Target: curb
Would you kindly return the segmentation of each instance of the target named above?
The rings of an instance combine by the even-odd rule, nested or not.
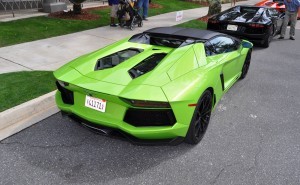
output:
[[[55,104],[55,91],[46,94],[17,106],[0,113],[0,141],[36,123],[60,111]]]

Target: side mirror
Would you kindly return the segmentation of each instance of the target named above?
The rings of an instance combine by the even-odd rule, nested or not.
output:
[[[242,44],[243,48],[252,48],[253,46],[254,45],[250,42],[248,41],[244,41],[243,39]]]

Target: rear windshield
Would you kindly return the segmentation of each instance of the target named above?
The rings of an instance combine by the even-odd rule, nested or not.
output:
[[[118,65],[119,64],[128,59],[138,54],[143,51],[143,50],[135,48],[131,48],[123,50],[122,50],[102,58],[98,59],[97,62],[96,67],[95,65],[95,70],[99,70],[104,69],[111,68]]]
[[[243,13],[253,13],[253,14],[257,13],[260,8],[258,7],[240,7],[240,12]]]
[[[169,35],[164,37],[163,35],[159,35],[142,33],[141,34],[137,34],[133,36],[129,39],[129,42],[133,42],[136,43],[154,45],[159,46],[163,46],[167,47],[176,48],[184,46],[191,44],[195,42],[195,40],[191,39],[182,38],[182,39],[178,37],[174,38],[170,37]]]

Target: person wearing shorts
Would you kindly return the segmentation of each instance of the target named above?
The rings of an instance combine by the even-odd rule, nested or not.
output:
[[[117,18],[117,14],[118,8],[119,0],[108,0],[108,2],[111,7],[110,18],[111,16],[111,22],[110,26],[112,27],[116,27],[119,25],[115,23],[115,19]]]

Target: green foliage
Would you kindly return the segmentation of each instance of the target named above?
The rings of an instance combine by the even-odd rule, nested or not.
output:
[[[156,4],[158,4],[162,6],[162,8],[158,8],[152,9],[149,10],[149,16],[152,16],[161,14],[170,12],[183,10],[197,8],[202,7],[198,4],[196,4],[191,2],[187,2],[183,0],[163,0],[153,0],[152,2]]]
[[[207,27],[207,23],[199,20],[192,20],[188,22],[186,22],[175,26],[178,27],[193,28],[202,29],[206,29]]]
[[[101,19],[92,21],[73,20],[59,19],[46,17],[44,16],[40,17],[36,17],[24,19],[8,22],[1,22],[0,25],[1,29],[0,30],[0,47],[31,41],[62,35],[76,32],[94,28],[107,25],[109,24],[109,8],[100,10],[94,13],[100,14]]]
[[[55,83],[55,79],[51,71],[26,71],[22,72],[16,72],[10,73],[0,74],[0,112],[35,98],[45,94],[52,91],[56,89]]]

